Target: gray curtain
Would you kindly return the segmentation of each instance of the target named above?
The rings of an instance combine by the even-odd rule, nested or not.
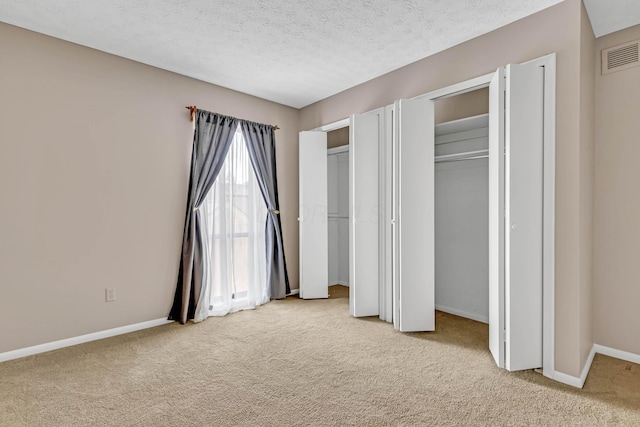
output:
[[[194,317],[196,304],[199,298],[203,283],[203,249],[204,231],[202,225],[202,220],[198,209],[212,186],[224,162],[238,125],[238,119],[202,110],[196,111],[192,160],[182,250],[178,280],[172,309],[169,316],[169,320],[176,320],[183,324]]]
[[[274,126],[244,121],[240,121],[240,125],[247,147],[250,159],[260,188],[268,210],[266,221],[266,231],[265,235],[266,247],[266,258],[267,278],[270,288],[271,298],[280,299],[285,297],[290,291],[284,252],[277,186]]]

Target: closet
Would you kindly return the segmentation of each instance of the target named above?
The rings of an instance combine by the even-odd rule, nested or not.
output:
[[[394,327],[404,332],[435,330],[436,264],[437,238],[436,217],[436,168],[442,169],[441,162],[436,163],[435,152],[440,151],[438,160],[454,160],[457,153],[446,154],[437,148],[434,104],[438,100],[489,86],[488,182],[488,298],[489,348],[498,366],[511,370],[553,367],[553,260],[554,236],[555,74],[555,54],[522,64],[509,64],[493,73],[411,99],[397,101],[394,106],[394,181],[395,195],[394,202]],[[485,155],[480,146],[460,156]],[[459,263],[457,269],[464,269],[465,265]]]
[[[510,64],[492,73],[365,113],[355,114],[338,127],[350,126],[348,200],[350,315],[355,316],[378,316],[402,332],[435,331],[435,308],[489,323],[489,348],[498,366],[512,371],[542,367],[553,373],[554,318],[555,120],[555,53],[521,64]],[[326,148],[326,127],[300,133],[300,290],[301,298],[327,298],[329,206],[327,188],[327,169],[337,170],[338,160],[328,160]],[[435,101],[488,87],[490,113],[435,125]],[[340,207],[331,213],[340,216]]]

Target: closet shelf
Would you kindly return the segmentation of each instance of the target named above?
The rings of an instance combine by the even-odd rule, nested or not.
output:
[[[488,158],[488,148],[483,150],[478,150],[458,153],[446,155],[435,156],[435,163],[446,162],[469,160]]]

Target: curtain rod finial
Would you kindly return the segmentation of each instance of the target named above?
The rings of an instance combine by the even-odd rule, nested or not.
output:
[[[195,113],[197,109],[195,105],[191,106],[186,106],[185,108],[190,110],[190,121],[193,122],[195,117]]]

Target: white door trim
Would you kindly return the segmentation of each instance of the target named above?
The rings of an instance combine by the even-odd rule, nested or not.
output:
[[[413,98],[426,98],[434,101],[440,99],[462,94],[487,87],[488,87],[491,80],[495,73],[496,72],[492,72],[469,80],[442,88],[425,94],[419,95]]]
[[[351,126],[350,125],[350,118],[346,118],[338,121],[323,125],[313,129],[311,129],[311,131],[315,131],[328,132]]]

